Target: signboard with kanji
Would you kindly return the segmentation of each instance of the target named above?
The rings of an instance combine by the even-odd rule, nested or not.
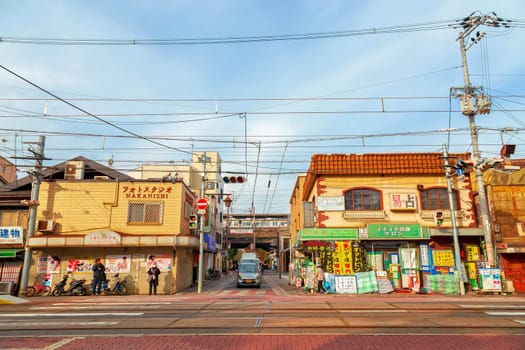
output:
[[[23,242],[23,229],[22,227],[4,226],[5,227],[0,227],[0,244],[22,244]]]
[[[415,239],[428,238],[428,231],[423,230],[419,224],[368,224],[367,227],[366,239]]]

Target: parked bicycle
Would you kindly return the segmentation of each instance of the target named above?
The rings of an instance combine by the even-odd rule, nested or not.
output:
[[[110,288],[110,281],[106,280],[102,282],[102,292],[106,295],[116,294],[117,295],[123,295],[127,294],[127,292],[126,279],[122,280],[120,279],[119,274],[120,273],[118,273],[113,276],[114,278],[114,283]]]
[[[27,286],[26,295],[27,297],[40,296],[49,296],[51,293],[51,287],[47,285],[47,279],[46,279],[41,283],[35,281],[33,285],[28,287]]]
[[[214,269],[216,270],[210,268],[210,269],[207,270],[206,278],[209,279],[219,279],[221,276],[221,271],[217,269]]]

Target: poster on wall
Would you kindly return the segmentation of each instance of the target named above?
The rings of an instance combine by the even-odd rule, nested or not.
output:
[[[37,265],[37,273],[40,274],[53,274],[60,273],[60,264],[61,262],[59,257],[55,256],[54,257],[50,256],[40,256]]]
[[[420,244],[419,248],[420,258],[421,270],[424,272],[430,272],[430,252],[429,254],[430,249],[428,245],[426,244]]]
[[[383,257],[383,256],[382,252],[367,252],[367,257],[369,266],[375,271],[380,271],[384,270]]]
[[[106,272],[115,273],[130,273],[130,267],[131,255],[106,255],[106,261],[105,265],[106,269]]]
[[[496,291],[500,292],[502,289],[500,270],[496,268],[490,268],[486,269],[479,269],[479,276],[481,288],[484,291]]]
[[[400,248],[399,251],[401,262],[401,264],[402,268],[407,269],[417,269],[418,267],[417,260],[417,256],[416,249],[414,248]]]
[[[94,260],[83,257],[84,258],[69,259],[67,265],[67,272],[78,273],[85,273],[92,272],[92,267],[94,263]]]
[[[148,255],[147,265],[147,269],[149,269],[152,263],[155,262],[160,270],[162,272],[166,272],[171,271],[172,263],[172,256],[169,254],[157,254],[153,255]]]
[[[335,289],[336,293],[345,294],[357,294],[357,279],[355,275],[350,275],[346,276],[335,276]]]

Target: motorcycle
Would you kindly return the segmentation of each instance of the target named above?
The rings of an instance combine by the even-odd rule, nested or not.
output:
[[[54,296],[67,295],[71,295],[84,296],[88,293],[84,285],[86,281],[85,279],[78,280],[73,277],[68,289],[65,288],[66,285],[69,278],[69,274],[65,274],[62,279],[55,287],[52,292],[53,297]]]
[[[116,294],[117,295],[123,295],[127,294],[127,291],[126,280],[121,280],[119,276],[119,272],[112,277],[116,278],[114,280],[115,284],[111,287],[109,286],[109,282],[106,278],[106,280],[102,282],[102,292],[106,295]]]

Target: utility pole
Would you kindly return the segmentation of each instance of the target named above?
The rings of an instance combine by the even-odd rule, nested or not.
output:
[[[482,160],[479,149],[478,136],[478,129],[475,123],[475,116],[478,114],[486,114],[490,113],[491,102],[489,97],[483,94],[483,89],[480,87],[474,87],[471,85],[468,68],[466,52],[470,47],[478,42],[484,37],[486,33],[477,32],[474,37],[471,38],[472,33],[481,25],[485,25],[491,27],[508,27],[510,22],[498,17],[494,12],[493,15],[476,15],[473,14],[463,19],[460,24],[465,30],[459,34],[457,41],[459,42],[462,62],[464,81],[464,87],[460,88],[452,88],[456,98],[460,98],[462,113],[469,118],[469,126],[471,137],[474,161],[476,165],[474,168],[477,182],[480,211],[485,243],[485,251],[488,264],[493,268],[495,265],[495,252],[493,242],[486,194],[482,174],[481,164]],[[466,40],[471,39],[467,46]],[[474,98],[476,102],[474,105]]]
[[[204,263],[203,259],[204,231],[204,224],[205,215],[200,215],[199,222],[199,250],[198,273],[198,286],[197,290],[199,295],[202,291],[203,264]],[[201,182],[201,191],[200,198],[204,198],[207,178],[206,177],[206,165],[207,159],[205,151],[202,156],[198,158],[202,163],[203,166]],[[209,212],[209,208],[205,209]]]
[[[29,219],[26,239],[25,240],[25,245],[24,260],[20,283],[19,296],[25,296],[27,291],[28,278],[31,264],[32,250],[28,243],[30,238],[33,237],[35,230],[39,193],[42,172],[43,160],[48,158],[44,157],[45,136],[40,136],[38,142],[36,142],[37,147],[36,151],[29,149],[29,151],[35,155],[32,157],[16,157],[20,159],[30,159],[35,160],[35,170],[30,173],[32,180],[31,197],[28,203],[29,207]]]
[[[459,278],[459,290],[461,295],[465,295],[465,289],[462,272],[461,265],[462,264],[461,259],[459,241],[459,232],[457,226],[455,214],[455,200],[454,194],[451,183],[451,178],[449,161],[448,152],[446,144],[443,144],[443,150],[444,162],[446,173],[447,188],[448,192],[450,211],[453,234],[453,239],[455,263],[455,268],[457,275]]]

